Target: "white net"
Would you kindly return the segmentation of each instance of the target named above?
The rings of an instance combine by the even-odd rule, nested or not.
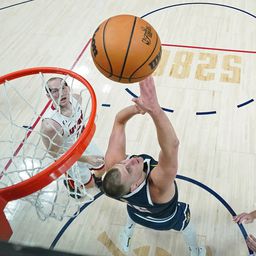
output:
[[[43,143],[43,139],[47,138],[51,146],[56,144],[55,137],[50,136],[42,130],[42,121],[45,117],[50,120],[48,108],[55,108],[59,119],[66,115],[69,117],[60,121],[67,121],[77,124],[72,127],[75,131],[73,133],[79,136],[91,113],[92,108],[90,95],[86,86],[79,81],[69,76],[53,74],[40,74],[21,77],[5,83],[0,86],[0,124],[1,128],[0,141],[0,189],[22,182],[41,172],[54,162],[71,147],[75,140],[71,140],[67,143],[68,138],[64,139],[64,143],[59,148],[59,152],[54,155],[50,152],[50,147]],[[21,199],[27,201],[34,205],[39,218],[43,220],[52,217],[60,220],[67,216],[72,216],[75,212],[79,213],[80,205],[86,201],[93,200],[93,192],[85,188],[83,174],[83,168],[88,170],[89,166],[85,164],[81,167],[77,161],[68,171],[68,174],[63,175],[41,190]],[[70,97],[69,101],[72,106],[71,113],[62,115],[60,105],[61,97],[56,102],[49,91],[47,80],[53,77],[58,77],[64,80],[70,89],[69,93]],[[99,155],[101,153],[96,146],[91,143],[85,154]],[[64,136],[63,126],[61,130],[56,129],[55,136]],[[81,112],[79,116],[80,119],[82,114],[82,123],[77,120],[78,116],[76,112],[78,105]],[[82,103],[77,100],[73,100],[73,95],[77,95],[82,99]],[[57,93],[62,95],[62,86]],[[46,96],[47,92],[50,96],[51,100]],[[71,181],[73,190],[69,185]],[[56,128],[55,125],[50,128]]]

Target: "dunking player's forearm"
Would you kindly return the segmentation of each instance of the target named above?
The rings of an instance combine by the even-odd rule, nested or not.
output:
[[[123,109],[117,113],[115,120],[115,124],[120,125],[125,125],[129,119],[130,119],[134,116],[138,114],[143,114],[143,113],[136,105],[132,105]]]
[[[138,106],[134,105],[125,108],[118,112],[115,119],[112,130],[109,140],[108,147],[106,151],[105,158],[105,169],[107,170],[113,166],[115,164],[125,159],[126,157],[126,139],[125,128],[127,121],[137,114],[144,114],[144,110],[143,112]]]
[[[161,148],[161,154],[165,157],[172,157],[175,150],[175,154],[176,153],[179,142],[173,127],[171,123],[166,115],[159,105],[154,84],[154,81],[152,77],[149,77],[141,82],[140,83],[140,88],[141,94],[139,98],[133,100],[138,106],[150,115],[153,120],[156,127],[159,144]]]
[[[163,155],[164,154],[172,154],[173,147],[174,148],[175,148],[179,145],[179,141],[177,136],[171,123],[166,115],[162,109],[161,108],[149,114],[153,120],[157,130],[157,135],[160,147],[161,147]]]

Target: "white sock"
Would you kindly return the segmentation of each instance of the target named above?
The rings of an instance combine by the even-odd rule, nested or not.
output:
[[[196,236],[196,232],[194,226],[191,222],[191,220],[185,229],[181,231],[183,233],[184,239],[188,247],[190,248],[191,252],[197,252],[198,248],[197,240]]]
[[[128,215],[127,223],[124,228],[120,235],[120,239],[122,250],[127,253],[129,250],[131,237],[132,237],[135,225],[135,222],[132,221]]]
[[[135,225],[135,223],[128,215],[127,222],[125,228],[129,230],[133,230]]]

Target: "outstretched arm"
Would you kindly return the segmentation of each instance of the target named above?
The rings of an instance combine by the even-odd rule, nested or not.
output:
[[[233,220],[237,223],[242,224],[242,223],[246,224],[248,223],[252,223],[256,217],[256,210],[254,211],[253,211],[250,213],[246,213],[244,212],[234,217],[233,216]]]
[[[110,138],[109,139],[108,147],[105,156],[105,169],[107,170],[113,166],[114,164],[118,163],[126,158],[126,141],[125,128],[127,121],[137,114],[144,114],[144,110],[143,112],[139,107],[135,105],[131,105],[123,109],[117,113],[113,126]]]
[[[42,139],[43,143],[47,149],[48,152],[52,157],[57,158],[66,152],[67,149],[63,148],[64,139],[62,135],[62,131],[63,132],[61,127],[58,123],[53,120],[49,119],[44,119],[42,122],[41,129]],[[104,160],[102,156],[94,155],[82,155],[79,159],[78,161],[90,164],[93,167],[98,167],[104,164]]]
[[[153,78],[151,76],[140,82],[140,97],[133,100],[139,107],[150,115],[154,123],[156,128],[158,141],[160,146],[161,150],[159,154],[159,161],[157,167],[157,171],[151,173],[151,178],[154,184],[154,187],[158,188],[160,194],[165,191],[167,195],[171,193],[166,190],[171,187],[170,184],[172,184],[176,175],[178,166],[178,151],[179,141],[177,137],[173,127],[169,119],[159,105],[157,97]]]
[[[63,142],[62,129],[60,125],[54,121],[50,119],[44,119],[42,122],[40,133],[42,134],[42,141],[48,152],[52,157],[56,158],[60,156],[60,155],[64,153],[63,144]]]

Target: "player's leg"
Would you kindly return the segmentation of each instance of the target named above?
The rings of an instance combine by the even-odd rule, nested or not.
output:
[[[68,190],[71,197],[79,199],[79,198],[84,197],[88,194],[86,190],[86,189],[94,187],[94,180],[91,172],[86,163],[76,162],[67,173],[66,178],[64,181],[64,184]]]
[[[119,236],[120,245],[123,252],[127,253],[129,250],[133,233],[134,232],[135,222],[127,215],[128,216],[126,225],[125,226],[122,230]]]
[[[183,235],[185,242],[189,248],[190,256],[205,256],[206,254],[206,248],[204,247],[199,247],[197,241],[197,236],[195,228],[193,224],[190,219],[190,212],[189,205],[184,203],[178,202],[177,216],[179,219],[179,227],[174,228],[181,231]]]
[[[184,230],[181,231],[183,235],[184,239],[186,243],[189,248],[190,254],[190,256],[202,256],[206,255],[206,248],[204,247],[199,247],[197,243],[195,227],[194,227],[193,223],[189,222],[189,223]]]

